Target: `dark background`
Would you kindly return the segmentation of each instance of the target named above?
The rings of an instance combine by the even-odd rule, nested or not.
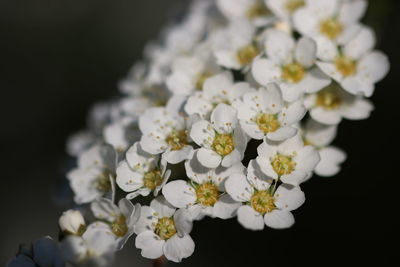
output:
[[[185,6],[184,0],[0,0],[0,116],[1,120],[0,141],[1,164],[0,223],[0,262],[1,266],[14,255],[19,243],[32,241],[44,235],[57,236],[57,220],[62,211],[67,208],[55,202],[55,186],[65,173],[65,142],[68,135],[84,127],[87,110],[96,101],[108,99],[117,93],[116,83],[125,75],[133,62],[139,59],[145,42],[155,37],[174,10],[171,5]],[[295,212],[296,224],[290,230],[278,231],[267,229],[261,232],[246,231],[234,220],[207,219],[196,224],[192,234],[196,244],[195,254],[183,262],[180,266],[259,266],[299,264],[320,265],[340,264],[344,265],[378,261],[382,264],[397,259],[399,242],[393,239],[399,225],[398,186],[400,157],[398,143],[400,93],[399,64],[400,49],[399,20],[400,0],[371,0],[366,22],[378,32],[378,48],[389,54],[392,67],[389,75],[378,87],[372,99],[377,109],[367,121],[346,121],[341,125],[336,145],[347,150],[348,159],[339,175],[331,178],[316,177],[302,186],[307,198],[305,205]],[[117,266],[150,266],[152,262],[141,258],[132,240],[118,256]]]

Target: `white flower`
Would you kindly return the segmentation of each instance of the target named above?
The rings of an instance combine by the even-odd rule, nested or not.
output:
[[[339,124],[343,118],[354,120],[358,120],[365,119],[369,117],[374,108],[371,102],[359,95],[357,96],[345,92],[338,84],[334,83],[333,84],[314,94],[309,95],[305,97],[304,103],[313,119],[323,124],[334,125]]]
[[[280,185],[276,189],[276,185],[272,185],[263,176],[257,168],[255,162],[251,161],[249,164],[247,178],[245,175],[238,173],[231,175],[226,182],[226,190],[233,199],[244,204],[237,211],[238,222],[245,228],[253,230],[263,230],[264,224],[272,228],[281,229],[291,227],[295,221],[291,211],[296,209],[304,203],[305,197],[300,188],[285,184]]]
[[[138,140],[140,136],[140,132],[138,128],[138,124],[136,119],[127,116],[120,118],[105,126],[103,133],[104,141],[112,145],[117,152],[122,153],[128,148],[130,144]]]
[[[273,179],[279,179],[284,183],[290,184],[296,186],[303,182],[310,177],[310,175],[320,160],[319,152],[313,146],[304,146],[302,138],[298,133],[297,135],[282,142],[274,142],[267,139],[257,148],[258,156],[256,160],[260,167],[261,171],[265,173],[269,177]]]
[[[160,196],[153,200],[149,206],[143,206],[141,210],[141,216],[135,228],[135,232],[137,235],[135,243],[136,247],[142,250],[141,253],[144,258],[156,259],[164,255],[169,261],[179,262],[184,258],[189,257],[194,251],[195,245],[189,234],[192,228],[192,223],[187,212],[183,209],[177,210],[166,201],[164,197]]]
[[[317,63],[321,70],[338,82],[345,90],[352,94],[361,94],[369,98],[374,92],[375,84],[385,77],[389,70],[389,62],[387,56],[380,51],[372,50],[375,44],[375,36],[371,29],[363,27],[355,37],[349,42],[339,49],[336,46],[332,48],[325,58]]]
[[[212,49],[218,65],[228,68],[238,70],[246,67],[252,63],[253,59],[260,54],[260,50],[254,40],[254,37],[256,29],[247,21],[231,21],[227,28],[216,31],[212,37],[213,48]]]
[[[79,210],[68,210],[64,212],[63,212],[62,216],[59,219],[59,224],[61,231],[68,233],[68,234],[79,235],[83,234],[86,228],[86,225],[83,217]]]
[[[270,82],[274,82],[278,84],[282,91],[284,100],[290,102],[296,101],[305,93],[312,93],[328,85],[332,80],[315,66],[316,52],[316,43],[309,38],[303,37],[296,43],[292,36],[285,32],[274,29],[269,29],[265,35],[265,51],[268,58],[260,58],[255,60],[252,65],[252,73],[256,81],[264,86]]]
[[[128,199],[132,199],[139,195],[146,196],[150,194],[153,190],[155,196],[156,196],[168,179],[172,171],[166,169],[166,162],[157,155],[153,155],[143,151],[139,143],[135,143],[126,153],[126,160],[122,161],[119,165],[116,172],[117,174],[116,182],[119,187],[126,192],[131,192],[125,197]]]
[[[60,243],[60,250],[65,261],[74,265],[75,266],[100,266],[104,267],[111,266],[116,249],[115,237],[110,233],[94,227],[89,227],[83,235],[82,237],[73,235],[68,236]]]
[[[303,138],[307,144],[315,147],[319,152],[321,159],[314,171],[317,175],[325,177],[333,176],[337,174],[340,170],[340,166],[346,159],[346,153],[340,149],[336,147],[330,145],[336,136],[337,130],[337,125],[330,126],[321,124],[311,119],[310,118],[302,129]]]
[[[238,124],[236,117],[236,110],[232,107],[222,103],[220,103],[211,114],[211,123],[205,120],[201,120],[193,124],[190,135],[194,142],[201,147],[196,154],[199,161],[203,166],[210,168],[217,168],[220,164],[224,167],[229,167],[241,161],[242,160],[248,139],[246,135]]]
[[[66,146],[67,153],[71,156],[77,156],[94,144],[96,137],[93,133],[87,130],[83,130],[73,134],[69,136],[67,141]]]
[[[97,144],[82,153],[78,159],[78,167],[70,171],[67,175],[71,187],[75,194],[74,199],[77,204],[89,203],[105,195],[110,198],[114,198],[114,181],[116,161],[117,159],[116,153],[112,146],[104,144]]]
[[[134,232],[134,226],[139,219],[141,209],[140,204],[133,205],[130,201],[124,198],[119,201],[118,206],[108,199],[103,198],[98,200],[91,203],[91,209],[96,219],[100,220],[102,221],[97,221],[89,225],[87,231],[93,228],[97,231],[103,231],[109,233],[115,237],[116,247],[118,250],[122,249],[125,244],[129,238]]]
[[[294,12],[298,9],[304,6],[307,0],[264,0],[268,8],[281,20],[287,22],[291,22],[291,18]]]
[[[187,55],[176,58],[173,62],[170,75],[166,79],[166,84],[169,90],[175,95],[189,95],[198,90],[202,90],[205,80],[219,71],[219,68],[216,64],[214,58],[212,58],[211,49],[209,48],[207,43],[200,45],[193,55]]]
[[[140,143],[141,147],[147,152],[154,155],[162,153],[168,163],[174,164],[178,163],[190,157],[193,149],[191,145],[189,145],[190,141],[187,131],[187,127],[190,122],[191,121],[177,113],[171,111],[165,107],[156,107],[148,109],[140,118],[139,127],[143,134]]]
[[[254,25],[259,26],[263,26],[267,24],[273,20],[271,13],[265,5],[263,0],[217,0],[217,4],[219,9],[228,19],[233,20],[245,19],[251,21]]]
[[[37,240],[30,246],[20,246],[20,249],[16,257],[8,262],[7,267],[30,267],[41,266],[64,267],[65,265],[61,256],[60,250],[57,243],[50,237],[44,237]]]
[[[342,45],[348,42],[361,28],[359,21],[366,9],[368,3],[364,0],[344,1],[338,0],[307,0],[305,6],[297,10],[293,16],[294,27],[303,35],[313,38],[318,43],[318,57],[324,59],[330,56],[330,50],[338,44]]]
[[[292,127],[292,125],[298,122],[304,117],[306,110],[304,106],[300,100],[285,106],[280,89],[276,84],[268,84],[265,88],[261,88],[258,90],[253,90],[245,94],[242,101],[235,102],[235,106],[238,111],[238,118],[243,129],[249,136],[255,139],[262,139],[265,135],[269,140],[280,141],[293,137],[297,132],[296,128]]]
[[[245,82],[241,82],[235,83],[232,73],[227,71],[213,76],[205,80],[203,87],[203,91],[197,92],[193,95],[189,97],[184,107],[186,113],[190,115],[197,114],[204,118],[208,118],[214,107],[221,103],[232,104],[244,94],[250,90],[250,85]]]
[[[228,195],[224,194],[225,190],[224,185],[225,179],[233,173],[239,173],[243,172],[244,167],[240,162],[228,168],[221,167],[221,166],[215,169],[209,169],[202,166],[195,156],[192,159],[185,162],[186,173],[190,181],[178,180],[170,182],[164,186],[162,191],[167,201],[177,208],[187,208],[194,219],[198,219],[206,215],[223,219],[228,219],[234,217],[239,204]]]

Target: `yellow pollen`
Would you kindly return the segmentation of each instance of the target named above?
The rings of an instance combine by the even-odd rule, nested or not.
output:
[[[301,7],[303,7],[305,4],[304,0],[291,0],[287,1],[287,2],[285,6],[286,10],[290,12],[288,13],[292,13]]]
[[[345,56],[340,56],[335,59],[335,65],[338,71],[345,77],[353,75],[356,73],[357,66],[356,61],[353,60]]]
[[[126,224],[126,219],[124,215],[120,215],[111,225],[112,232],[118,237],[124,237],[128,231],[128,228]]]
[[[233,136],[229,134],[216,134],[216,135],[212,144],[212,148],[213,148],[215,152],[222,156],[225,156],[231,153],[234,149],[235,148],[234,143]]]
[[[314,144],[307,139],[305,138],[303,138],[304,146],[314,146]]]
[[[144,187],[149,188],[147,189],[153,190],[158,186],[162,184],[162,178],[160,170],[153,170],[151,171],[146,173],[144,176],[143,183],[144,181]]]
[[[253,195],[250,200],[250,203],[254,210],[258,212],[263,214],[268,213],[272,211],[276,208],[275,203],[275,199],[269,192],[265,191],[256,191]]]
[[[247,17],[250,19],[254,19],[259,17],[266,16],[270,14],[270,12],[265,5],[265,4],[262,3],[262,1],[258,1],[248,9],[247,13]]]
[[[187,131],[185,130],[175,130],[171,132],[171,133],[165,140],[171,148],[171,150],[180,150],[185,146],[186,146],[188,142],[187,139]]]
[[[170,238],[177,233],[175,226],[174,220],[172,218],[168,217],[164,217],[160,219],[159,219],[155,227],[155,232],[161,239],[166,240]]]
[[[206,183],[199,185],[195,190],[197,198],[197,201],[201,204],[205,206],[212,206],[218,201],[219,197],[219,191],[216,185],[212,182],[206,182]]]
[[[237,54],[237,58],[240,64],[243,66],[249,65],[252,61],[260,52],[258,48],[253,44],[250,44],[243,47],[239,50]]]
[[[288,64],[282,67],[282,78],[287,81],[293,83],[297,83],[301,81],[304,77],[306,72],[302,65],[301,65],[298,63],[290,63],[292,64]]]
[[[332,86],[325,88],[317,93],[316,102],[316,106],[318,106],[328,110],[332,110],[336,109],[341,106],[342,102],[342,98],[341,98],[337,89]]]
[[[320,32],[330,39],[333,40],[337,38],[343,31],[343,26],[337,19],[333,18],[330,18],[325,20],[320,23]]]
[[[266,134],[271,132],[275,132],[280,126],[280,124],[277,118],[277,115],[271,114],[262,113],[258,114],[256,118],[256,122],[260,130],[262,131]]]
[[[212,76],[212,74],[208,72],[204,72],[202,73],[201,73],[197,76],[197,80],[195,84],[196,91],[197,90],[202,90],[205,80],[211,76]]]
[[[271,163],[274,170],[279,176],[290,174],[295,169],[296,163],[297,162],[294,162],[291,156],[281,155],[283,154],[278,154],[272,159]]]
[[[111,190],[110,174],[109,171],[105,170],[97,177],[97,181],[96,187],[97,189],[103,192],[107,192]]]

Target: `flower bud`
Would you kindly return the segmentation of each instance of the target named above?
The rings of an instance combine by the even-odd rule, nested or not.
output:
[[[63,212],[62,216],[59,219],[59,225],[62,231],[68,234],[77,235],[82,235],[84,232],[86,228],[84,219],[81,213],[77,210],[70,210]]]

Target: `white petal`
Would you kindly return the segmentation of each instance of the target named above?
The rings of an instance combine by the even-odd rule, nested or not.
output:
[[[290,104],[282,110],[282,111],[279,115],[279,119],[282,124],[282,126],[289,126],[300,121],[305,115],[307,111],[305,107],[302,102],[303,101],[297,101]]]
[[[369,28],[365,27],[363,27],[355,37],[345,46],[343,51],[345,55],[353,59],[353,60],[357,60],[367,52],[371,50],[375,45],[375,35],[373,31]]]
[[[311,67],[314,63],[316,58],[317,48],[315,41],[311,39],[306,37],[302,37],[298,42],[296,46],[295,54],[296,60],[299,63],[303,66],[307,68]]]
[[[361,59],[358,64],[358,75],[363,79],[372,83],[376,83],[383,79],[387,74],[389,70],[390,66],[388,58],[386,55],[379,51],[374,51],[369,53],[362,58]]]
[[[242,156],[241,152],[237,149],[234,149],[231,153],[223,157],[221,164],[221,166],[226,167],[226,168],[230,167],[235,164],[241,161],[242,160]]]
[[[141,233],[136,237],[135,244],[136,247],[142,250],[141,255],[146,258],[152,259],[156,259],[162,256],[163,254],[163,249],[165,242],[165,241],[160,239],[154,232],[150,231],[146,231]]]
[[[245,175],[238,173],[234,173],[236,174],[233,174],[226,180],[225,184],[225,188],[228,194],[235,200],[241,202],[245,202],[249,201],[254,191],[254,189],[248,182]]]
[[[305,201],[305,196],[303,191],[298,186],[294,187],[289,185],[284,184],[279,186],[274,195],[276,197],[275,204],[279,209],[284,210],[291,211],[296,209],[300,207]]]
[[[297,164],[296,166],[296,170],[301,170],[307,173],[313,171],[316,166],[320,160],[320,157],[318,152],[314,147],[310,146],[305,146],[299,151],[298,152],[295,158]]]
[[[215,168],[219,166],[221,162],[222,159],[221,156],[211,149],[201,148],[197,151],[197,157],[200,163],[204,166],[208,168]]]
[[[205,120],[201,120],[193,124],[192,128],[190,132],[190,136],[197,145],[202,146],[209,148],[214,140],[215,134],[214,128],[212,126],[209,122]]]
[[[228,134],[233,132],[233,131],[236,127],[237,122],[236,115],[237,114],[235,109],[234,108],[223,103],[220,103],[214,110],[211,115],[211,123],[216,131],[221,134]]]
[[[272,228],[277,229],[283,229],[291,227],[295,222],[294,217],[292,213],[288,211],[273,210],[272,212],[268,213],[265,214],[264,219],[266,225]]]
[[[212,111],[213,107],[212,103],[210,101],[203,98],[198,94],[194,94],[196,95],[189,97],[184,107],[185,112],[190,115],[197,114],[198,114],[203,118],[205,118]]]
[[[348,24],[346,25],[358,22],[363,16],[366,10],[367,6],[367,2],[364,0],[356,0],[354,1],[344,1],[341,5],[339,12],[338,20],[343,23]]]
[[[292,127],[286,126],[284,126],[273,132],[267,134],[267,138],[273,141],[283,141],[296,135],[297,131],[297,129]]]
[[[278,113],[283,108],[284,104],[282,93],[280,88],[277,84],[273,83],[268,83],[265,88],[260,88],[258,92],[259,102],[260,105],[263,111],[266,112],[268,111],[273,114]]]
[[[182,180],[176,180],[166,184],[163,188],[162,191],[163,194],[167,200],[169,202],[174,206],[178,208],[185,208],[189,205],[190,205],[194,204],[197,198],[196,197],[194,190],[191,186],[189,186],[187,182]]]
[[[365,119],[369,117],[371,112],[375,109],[372,103],[366,99],[361,98],[357,97],[353,102],[348,105],[343,105],[341,109],[340,108],[340,113],[344,118],[352,120],[358,120]]]
[[[313,108],[310,112],[311,117],[315,120],[323,124],[331,125],[335,125],[339,124],[342,119],[338,112],[334,110],[333,111],[329,110],[326,110],[320,107],[316,107],[318,108]]]
[[[301,87],[305,88],[304,92],[309,93],[314,93],[326,87],[331,84],[331,80],[329,76],[328,76],[317,67],[316,67],[309,70],[308,73],[301,82],[302,86]]]
[[[268,29],[266,35],[266,43],[265,41],[266,53],[267,55],[274,63],[283,65],[291,62],[292,61],[295,44],[294,39],[290,35],[285,32],[279,30],[273,29]]]
[[[317,65],[324,73],[332,78],[336,81],[340,83],[343,79],[343,75],[339,72],[334,64],[330,62],[323,62],[319,61],[318,60]]]
[[[253,61],[252,66],[252,74],[255,80],[262,85],[266,85],[269,83],[279,80],[281,76],[281,71],[280,66],[273,62],[273,61],[263,58],[259,59],[257,59]]]
[[[181,237],[177,236],[179,235],[174,235],[174,236],[167,240],[165,245],[163,249],[165,257],[169,260],[175,262],[181,262],[183,258],[186,258],[192,255],[194,251],[195,245],[195,244],[191,237],[188,235]]]
[[[233,217],[236,215],[236,211],[241,205],[241,203],[236,201],[232,199],[229,195],[225,194],[226,195],[221,196],[219,200],[215,204],[213,208],[213,215],[218,218],[224,219],[228,219]]]
[[[154,209],[157,214],[157,215],[159,218],[166,217],[172,217],[175,212],[175,207],[168,202],[165,197],[160,195],[151,201],[150,206],[153,210]]]
[[[333,61],[338,54],[338,49],[336,43],[329,39],[324,36],[320,36],[316,38],[315,39],[315,40],[317,44],[317,57],[322,60],[325,61]]]
[[[142,206],[141,208],[141,212],[140,217],[138,221],[135,225],[135,234],[139,234],[146,231],[153,231],[156,223],[157,223],[158,219],[159,218],[153,214],[157,211],[148,206]]]
[[[248,165],[247,174],[247,180],[256,190],[261,191],[267,190],[271,185],[273,181],[270,177],[266,176],[261,170],[256,160],[251,160]]]
[[[109,222],[113,222],[118,214],[121,214],[121,212],[117,206],[111,201],[107,199],[103,198],[100,199],[91,203],[91,210],[96,218],[104,220],[106,220]]]
[[[193,225],[193,221],[190,212],[186,209],[180,209],[176,211],[174,215],[174,220],[177,232],[180,237],[187,235],[191,232]]]
[[[149,153],[155,155],[159,154],[165,151],[168,147],[165,141],[164,140],[164,136],[156,134],[143,134],[140,141],[140,144],[143,149],[144,150]]]
[[[131,192],[136,190],[143,186],[143,174],[141,173],[135,172],[130,168],[126,162],[127,161],[122,161],[119,165],[116,171],[117,175],[116,180],[117,185],[123,190],[126,192]]]
[[[171,164],[177,164],[189,158],[189,157],[193,151],[193,150],[192,146],[186,146],[179,150],[169,150],[165,152],[163,156],[164,156],[167,162]]]
[[[319,152],[321,157],[321,161],[320,161],[315,169],[315,173],[320,176],[327,177],[336,175],[340,170],[340,164],[342,163],[346,160],[346,156],[345,152],[335,147],[326,147],[328,148],[321,149]]]
[[[298,10],[293,14],[293,19],[294,27],[301,33],[306,36],[313,36],[317,30],[318,24],[318,19],[312,11],[306,8],[302,8]]]
[[[240,224],[247,229],[254,230],[262,230],[264,227],[264,222],[262,214],[261,214],[257,212],[251,207],[247,205],[243,205],[238,209],[237,213],[237,217]]]

